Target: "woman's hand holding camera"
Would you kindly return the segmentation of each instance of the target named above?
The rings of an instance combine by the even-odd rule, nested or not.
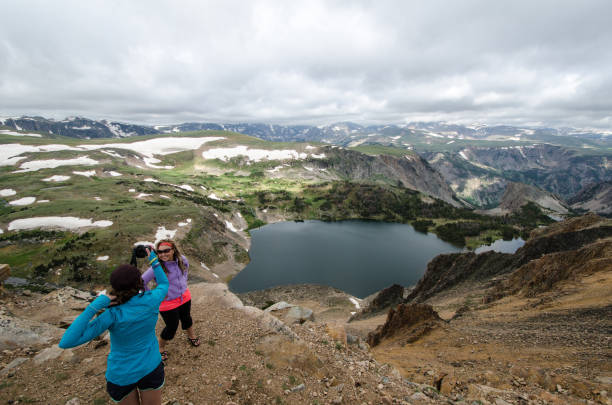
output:
[[[150,264],[152,265],[156,262],[154,261],[158,261],[158,257],[154,249],[151,248],[153,247],[147,247],[146,250]]]

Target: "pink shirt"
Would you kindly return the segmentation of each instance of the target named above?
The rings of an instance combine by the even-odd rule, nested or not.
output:
[[[191,295],[189,289],[187,288],[181,297],[176,298],[171,300],[163,300],[159,308],[159,311],[168,311],[177,308],[184,303],[190,300],[191,299]]]

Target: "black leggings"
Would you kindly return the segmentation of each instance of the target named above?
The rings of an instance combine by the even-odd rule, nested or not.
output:
[[[165,327],[161,333],[161,338],[165,340],[172,340],[174,337],[178,328],[179,320],[180,320],[182,329],[185,330],[190,328],[193,323],[190,313],[191,303],[191,299],[175,309],[165,311],[159,311],[165,323]]]

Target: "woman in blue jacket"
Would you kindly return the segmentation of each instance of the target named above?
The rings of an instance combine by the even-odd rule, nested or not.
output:
[[[167,295],[159,307],[160,313],[164,321],[165,326],[160,335],[159,342],[159,348],[163,361],[167,360],[168,354],[165,348],[168,342],[174,338],[180,321],[182,329],[186,332],[188,340],[192,346],[200,346],[200,339],[196,335],[194,331],[192,318],[190,313],[191,309],[191,294],[187,285],[189,264],[185,256],[181,254],[177,245],[173,240],[165,239],[157,242],[156,249],[162,266],[169,281],[169,287]],[[149,282],[156,278],[157,280],[157,274],[151,266],[141,275],[146,289]]]
[[[90,341],[108,329],[110,333],[111,347],[107,360],[106,378],[107,382],[107,390],[113,401],[125,405],[139,404],[156,405],[161,404],[161,389],[164,383],[164,369],[155,333],[159,305],[167,294],[169,283],[155,252],[148,249],[149,259],[157,280],[157,287],[153,290],[144,292],[140,271],[136,267],[126,264],[118,266],[111,275],[110,282],[112,289],[110,293],[103,292],[79,315],[66,331],[58,346],[62,348],[71,348]],[[91,320],[100,310],[105,310],[99,316]]]

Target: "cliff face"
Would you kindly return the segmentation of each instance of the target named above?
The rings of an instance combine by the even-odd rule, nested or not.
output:
[[[561,214],[568,214],[568,209],[566,204],[554,195],[536,187],[521,183],[509,182],[506,189],[499,206],[502,210],[506,210],[511,212],[519,210],[524,205],[529,202],[534,202],[545,210],[549,210]]]
[[[459,196],[479,206],[489,206],[497,204],[501,198],[507,182],[518,182],[532,185],[567,200],[590,184],[610,181],[609,158],[603,151],[600,155],[592,154],[584,154],[562,147],[544,144],[527,146],[505,147],[471,147],[462,149],[459,153],[422,152],[424,158],[439,172]]]
[[[608,159],[605,155],[597,156],[582,155],[565,148],[542,144],[528,147],[521,147],[502,149],[472,149],[467,153],[475,162],[495,169],[502,173],[505,178],[511,181],[533,184],[540,188],[566,199],[574,195],[585,186],[591,183],[610,180],[611,173],[608,168]]]
[[[396,185],[400,184],[404,187],[416,190],[442,200],[455,206],[461,206],[451,189],[439,173],[432,168],[424,159],[417,155],[408,155],[401,157],[385,155],[372,156],[353,151],[335,148],[328,148],[325,153],[330,157],[321,164],[325,164],[343,178],[353,181],[376,181]]]
[[[568,200],[568,204],[570,204],[573,209],[590,211],[602,215],[612,216],[612,181],[607,181],[605,182],[590,184],[585,187],[573,197]]]
[[[558,223],[546,228],[534,231],[523,247],[513,254],[508,254],[493,252],[485,252],[481,254],[476,254],[472,252],[441,255],[434,258],[428,265],[425,274],[408,296],[405,302],[423,302],[434,295],[454,287],[465,281],[485,281],[499,275],[511,273],[524,265],[545,255],[561,252],[568,252],[568,256],[577,255],[580,249],[598,241],[612,236],[612,221],[604,219],[592,214]],[[561,264],[564,260],[562,256],[558,256]]]

